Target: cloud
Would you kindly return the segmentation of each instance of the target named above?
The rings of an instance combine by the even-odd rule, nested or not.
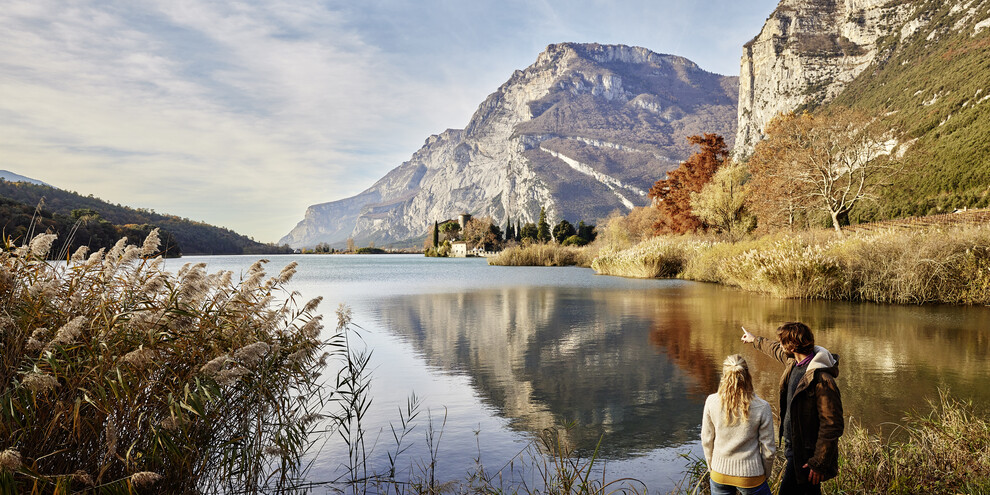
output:
[[[516,69],[528,66],[548,43],[564,41],[626,42],[670,53],[663,35],[680,24],[696,22],[701,13],[688,2],[625,2],[619,11],[613,3],[588,0],[566,3],[546,1],[464,2],[451,0],[354,2],[297,0],[224,2],[193,0],[131,2],[12,0],[0,10],[0,95],[0,167],[62,187],[130,206],[149,208],[224,226],[272,242],[294,226],[308,205],[354,195],[408,158],[430,134],[465,125],[478,104]],[[713,45],[710,32],[699,28],[699,39],[673,48]],[[745,39],[755,34],[759,26],[751,26]]]

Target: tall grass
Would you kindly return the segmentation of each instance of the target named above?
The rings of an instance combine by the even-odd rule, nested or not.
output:
[[[886,437],[858,425],[852,426],[840,443],[840,476],[830,483],[834,488],[833,493],[850,494],[888,493],[893,494],[928,493],[990,493],[990,423],[974,410],[972,403],[958,400],[941,390],[938,401],[930,401],[930,413],[911,415]]]
[[[7,241],[0,257],[0,483],[6,491],[71,493],[80,490],[127,493],[142,487],[168,493],[213,493],[286,491],[297,484],[306,470],[304,456],[312,446],[309,434],[325,419],[321,414],[326,396],[318,381],[330,352],[345,348],[340,331],[328,342],[321,341],[322,320],[315,312],[320,299],[304,302],[284,288],[296,270],[293,262],[274,277],[266,277],[263,260],[253,264],[238,283],[230,272],[208,274],[205,264],[186,264],[175,274],[164,271],[156,231],[139,247],[120,241],[110,250],[89,254],[81,248],[66,262],[46,261],[55,235],[41,234],[20,248]]]
[[[635,277],[673,277],[726,284],[747,290],[794,298],[815,298],[912,304],[929,303],[990,304],[990,226],[948,226],[906,230],[895,229],[848,233],[844,238],[821,232],[809,232],[798,234],[777,234],[736,242],[715,242],[687,236],[653,238],[621,251],[603,251],[590,265],[599,273]]]

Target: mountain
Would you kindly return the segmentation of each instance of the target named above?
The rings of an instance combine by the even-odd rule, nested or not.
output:
[[[900,134],[904,167],[902,175],[880,193],[878,201],[862,204],[849,215],[854,222],[936,213],[967,207],[990,206],[990,2],[984,0],[846,0],[782,0],[759,34],[744,46],[740,70],[738,124],[734,153],[745,158],[761,138],[765,124],[780,112],[853,108],[869,114]]]
[[[644,48],[615,45],[562,43],[548,46],[532,66],[517,71],[481,104],[464,129],[451,129],[430,137],[411,159],[395,168],[368,189],[351,198],[309,206],[303,220],[278,242],[301,248],[323,242],[339,245],[352,237],[359,246],[373,240],[379,245],[419,243],[436,220],[450,219],[463,212],[492,218],[500,226],[508,222],[535,222],[544,206],[549,220],[598,221],[616,210],[625,212],[648,203],[647,190],[693,152],[685,137],[705,132],[722,134],[731,145],[735,133],[737,78],[708,73],[686,58],[654,53]]]
[[[167,241],[178,246],[179,250],[170,250],[170,253],[189,255],[202,254],[268,254],[292,252],[288,247],[260,243],[228,229],[144,209],[135,209],[106,202],[97,198],[29,182],[10,182],[0,179],[0,227],[5,235],[20,240],[27,234],[37,205],[44,199],[40,219],[33,232],[42,233],[47,229],[60,235],[54,250],[62,250],[62,243],[71,238],[72,246],[64,250],[71,253],[80,245],[86,244],[93,250],[113,245],[121,236],[127,236],[130,243],[140,243],[151,228],[157,227],[162,230],[163,250]],[[81,218],[85,221],[71,234],[75,222]]]
[[[23,176],[7,170],[0,170],[0,179],[10,182],[24,182],[33,184],[38,185],[48,186],[49,185],[39,180]]]

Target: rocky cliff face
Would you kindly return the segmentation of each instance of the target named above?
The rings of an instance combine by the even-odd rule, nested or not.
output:
[[[911,27],[904,24],[915,8],[912,2],[883,0],[783,0],[770,16],[759,34],[744,46],[740,69],[738,123],[735,145],[735,154],[745,156],[752,152],[753,146],[762,139],[764,126],[779,113],[798,110],[830,101],[884,53],[878,47],[878,41],[897,30],[905,30],[904,36],[911,34]]]
[[[519,71],[481,104],[466,128],[431,136],[419,151],[360,195],[309,207],[303,220],[279,242],[302,248],[324,242],[339,245],[351,237],[360,245],[373,241],[380,245],[415,242],[424,237],[434,221],[452,218],[461,212],[490,217],[498,224],[535,221],[542,206],[552,221],[597,221],[615,210],[624,211],[647,204],[648,187],[693,152],[684,138],[702,132],[720,133],[730,141],[735,134],[737,79],[706,72],[685,58],[654,53],[644,48],[590,44],[551,44],[530,67]]]

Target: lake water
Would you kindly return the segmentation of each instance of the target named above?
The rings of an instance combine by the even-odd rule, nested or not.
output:
[[[366,424],[373,468],[382,468],[394,446],[391,429],[412,393],[422,400],[420,417],[397,464],[406,477],[416,477],[430,460],[426,437],[432,422],[440,480],[464,480],[480,461],[488,473],[500,470],[533,483],[538,474],[524,470],[536,435],[545,428],[573,422],[566,436],[586,456],[603,437],[599,470],[609,479],[632,477],[644,482],[651,492],[666,492],[682,479],[686,454],[700,455],[700,424],[705,396],[716,391],[723,357],[738,352],[749,361],[758,394],[774,403],[781,366],[739,340],[741,326],[769,338],[782,321],[804,321],[815,331],[817,343],[840,355],[839,383],[846,417],[867,426],[899,421],[910,411],[926,412],[941,387],[984,408],[990,405],[990,309],[984,307],[902,306],[776,299],[715,285],[673,280],[642,280],[600,276],[584,268],[489,267],[484,259],[441,259],[410,255],[272,256],[269,272],[275,274],[292,260],[300,264],[290,288],[308,298],[324,296],[321,310],[329,327],[336,321],[334,311],[340,303],[350,306],[367,348],[372,350],[372,405]],[[328,438],[310,475],[314,482],[338,478],[347,452],[336,438]],[[172,271],[185,262],[207,261],[211,271],[226,269],[239,273],[259,257],[188,257],[168,262]]]

